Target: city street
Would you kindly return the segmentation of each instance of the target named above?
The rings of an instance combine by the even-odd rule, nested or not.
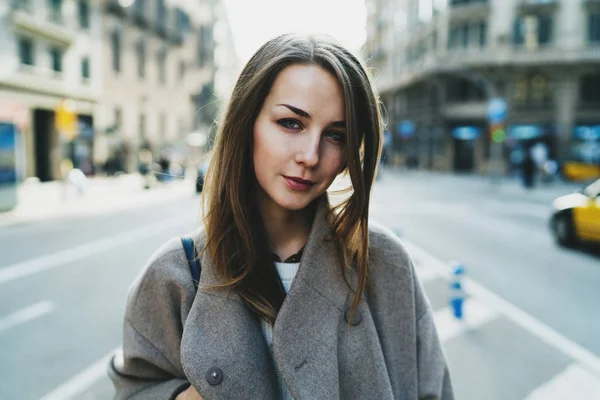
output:
[[[525,191],[514,182],[492,183],[487,178],[386,170],[376,184],[372,204],[372,217],[396,232],[408,247],[434,310],[436,321],[448,358],[458,400],[600,399],[600,255],[594,251],[558,248],[549,233],[548,219],[552,197],[572,191],[576,187],[562,184]],[[0,227],[0,399],[109,399],[113,388],[106,375],[106,358],[121,342],[122,317],[129,286],[153,251],[170,237],[193,230],[199,223],[199,198],[191,188],[165,201],[145,202],[141,207],[132,203],[114,212],[79,214],[76,218],[32,219]],[[457,323],[447,310],[450,293],[448,275],[450,261],[459,261],[466,269],[468,298],[465,305],[465,322]]]

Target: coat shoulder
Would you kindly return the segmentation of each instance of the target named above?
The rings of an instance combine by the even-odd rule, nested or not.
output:
[[[193,294],[195,290],[186,256],[181,240],[179,235],[168,240],[159,247],[150,257],[130,288],[130,302],[147,301],[147,295],[156,295],[160,293],[170,297],[186,297],[185,294]],[[199,247],[199,242],[203,237],[203,230],[198,230],[186,234],[193,237],[195,242]]]
[[[374,221],[369,221],[369,243],[370,241],[369,251],[371,262],[377,264],[384,264],[389,266],[393,266],[407,273],[412,274],[412,261],[408,252],[397,235],[393,233],[390,229],[379,223]]]

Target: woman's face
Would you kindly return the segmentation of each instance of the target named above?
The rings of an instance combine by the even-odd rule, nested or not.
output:
[[[303,209],[326,191],[345,164],[345,142],[346,138],[343,94],[342,89],[335,77],[321,67],[313,65],[291,65],[281,71],[275,80],[255,122],[253,133],[254,142],[253,157],[255,173],[260,189],[259,197],[263,207],[295,211]]]

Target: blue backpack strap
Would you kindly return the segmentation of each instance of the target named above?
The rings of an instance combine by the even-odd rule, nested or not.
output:
[[[194,242],[192,237],[188,235],[182,235],[181,239],[186,256],[193,281],[196,290],[198,287],[201,271],[201,264],[195,247]]]

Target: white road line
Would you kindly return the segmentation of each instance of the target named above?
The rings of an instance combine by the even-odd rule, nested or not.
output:
[[[177,217],[168,219],[125,232],[106,238],[98,240],[66,250],[4,267],[0,267],[0,284],[8,282],[44,271],[46,271],[90,256],[94,254],[102,253],[112,248],[123,246],[143,239],[154,235],[158,232],[184,223],[186,221],[181,217]]]
[[[600,400],[600,379],[592,374],[587,370],[577,364],[573,364],[544,384],[539,387],[527,396],[525,400],[551,400],[574,399]]]
[[[117,349],[115,349],[83,371],[51,392],[42,397],[40,400],[68,400],[80,395],[101,379],[107,376],[107,372],[108,364],[110,359]]]
[[[423,283],[439,278],[439,275],[430,269],[423,266],[419,263],[415,263],[415,271],[421,283]]]
[[[43,301],[10,314],[0,319],[0,333],[13,327],[40,317],[53,311],[55,307],[53,303],[49,301]]]
[[[470,278],[463,278],[465,291],[518,325],[525,329],[544,342],[577,361],[580,365],[586,368],[591,372],[600,377],[600,359],[597,355],[569,339],[538,320]],[[402,241],[411,255],[424,265],[434,270],[442,277],[448,277],[451,271],[450,266],[416,245],[406,240]]]
[[[480,327],[496,318],[498,314],[480,302],[472,298],[467,298],[463,305],[464,317],[462,321],[457,320],[454,316],[451,308],[447,307],[436,311],[434,315],[435,324],[441,341],[445,342],[467,331],[475,329]]]

